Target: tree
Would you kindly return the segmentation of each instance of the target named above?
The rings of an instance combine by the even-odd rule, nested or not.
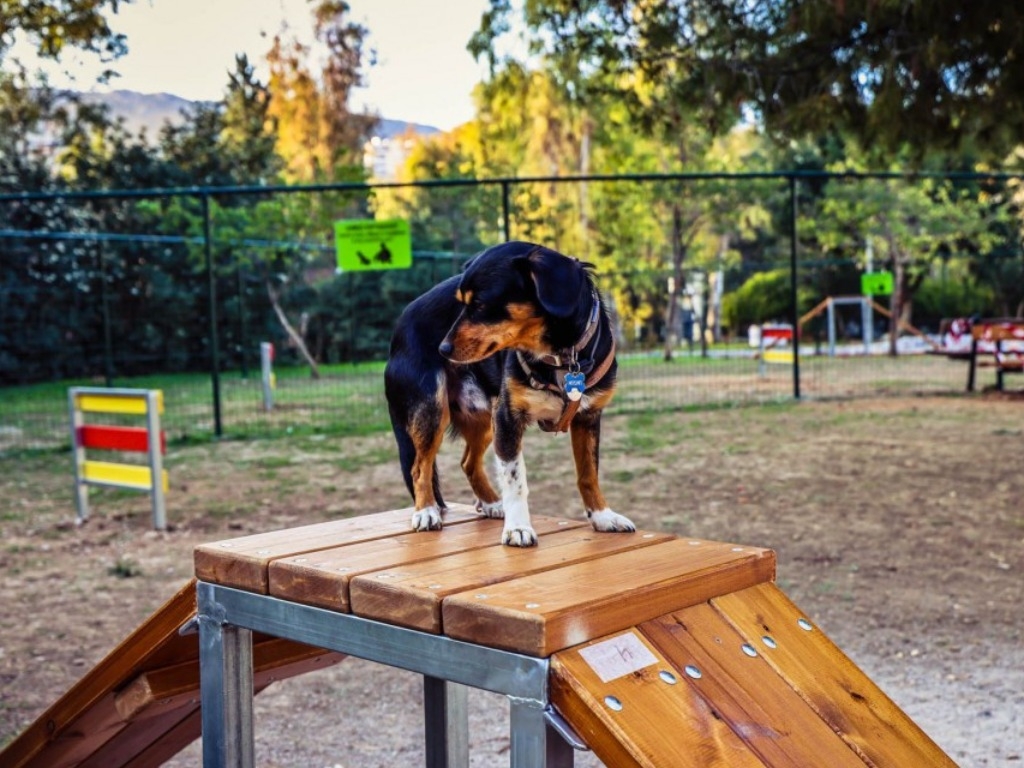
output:
[[[110,28],[106,10],[115,14],[120,6],[130,4],[133,0],[64,0],[60,3],[28,2],[24,0],[0,0],[0,62],[2,62],[17,33],[25,35],[41,57],[58,61],[66,48],[71,47],[99,54],[104,61],[112,61],[127,52],[126,37]]]
[[[892,1],[856,0],[772,0],[658,0],[649,3],[626,0],[547,0],[524,4],[527,27],[547,30],[543,41],[530,39],[539,48],[559,46],[584,62],[615,62],[624,79],[639,79],[683,63],[687,99],[691,105],[714,103],[725,109],[748,104],[774,136],[791,139],[839,128],[858,137],[864,145],[879,144],[894,150],[905,144],[916,148],[918,160],[930,149],[949,150],[972,147],[1000,160],[1024,132],[1024,7],[993,0],[965,3],[953,0]],[[508,31],[512,5],[506,0],[493,0],[470,47],[477,53],[495,49],[491,41]]]
[[[947,179],[925,177],[920,179],[838,179],[830,181],[812,218],[800,223],[801,231],[811,233],[823,251],[852,258],[863,268],[865,253],[877,255],[876,267],[886,263],[893,273],[889,349],[891,355],[896,355],[899,328],[912,322],[913,297],[942,255],[950,252],[986,254],[1004,238],[1003,225],[1007,220],[1006,208],[985,191],[955,184]],[[838,173],[860,170],[853,159],[830,168]],[[856,154],[856,146],[850,145],[850,154]]]
[[[244,53],[235,56],[235,70],[229,73],[229,81],[223,102],[222,129],[219,144],[227,154],[241,183],[246,184],[264,183],[273,180],[282,168],[282,162],[275,150],[277,127],[270,113],[270,92],[267,86],[255,76],[255,71]]]
[[[362,84],[363,50],[366,28],[347,20],[348,5],[338,0],[319,0],[314,9],[314,30],[318,41],[325,49],[325,62],[317,74],[309,68],[310,48],[296,41],[276,37],[267,58],[270,68],[268,117],[277,122],[277,152],[286,162],[286,174],[290,179],[302,181],[323,180],[363,181],[366,175],[362,160],[364,143],[377,122],[377,117],[352,111],[350,101],[354,89]]]

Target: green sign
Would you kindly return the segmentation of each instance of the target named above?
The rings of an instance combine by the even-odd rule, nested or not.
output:
[[[894,286],[893,275],[890,271],[881,271],[879,272],[869,272],[861,274],[861,290],[863,295],[892,295]]]
[[[337,220],[334,225],[338,267],[342,271],[360,271],[409,268],[412,264],[411,234],[408,221],[402,219],[374,220]]]

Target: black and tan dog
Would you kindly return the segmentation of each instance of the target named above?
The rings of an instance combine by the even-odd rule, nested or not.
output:
[[[597,531],[633,531],[633,522],[609,509],[597,481],[601,413],[612,397],[617,376],[613,332],[586,264],[545,247],[525,242],[511,242],[488,249],[473,258],[462,274],[446,280],[412,302],[398,319],[385,374],[386,393],[404,478],[416,505],[411,524],[416,531],[441,528],[444,509],[435,460],[447,428],[465,438],[462,466],[484,516],[504,517],[503,544],[523,547],[534,546],[538,540],[530,522],[526,473],[521,450],[524,429],[534,421],[547,431],[570,431],[579,491],[588,517]],[[493,438],[501,493],[495,493],[484,468],[484,455]]]

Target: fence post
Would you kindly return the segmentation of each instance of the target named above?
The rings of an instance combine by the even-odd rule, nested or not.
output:
[[[243,381],[248,379],[247,349],[248,339],[246,310],[245,283],[246,275],[243,267],[240,263],[236,269],[239,315],[239,341],[238,345],[239,353],[240,371]]]
[[[263,397],[263,411],[270,412],[273,408],[273,390],[275,387],[275,377],[272,368],[274,353],[274,347],[272,343],[268,342],[260,342],[260,349],[261,371],[261,382]]]
[[[101,307],[104,341],[104,372],[105,384],[108,388],[113,386],[114,373],[111,317],[109,303],[109,290],[106,263],[106,253],[105,246],[102,240],[97,240],[97,252],[100,275]]]
[[[791,272],[790,298],[791,302],[791,321],[793,329],[793,390],[794,398],[799,400],[801,396],[800,383],[800,359],[799,350],[801,338],[801,332],[798,299],[798,251],[797,236],[798,232],[797,223],[798,194],[797,177],[792,172],[789,176],[791,211],[790,224],[791,246],[790,252]]]
[[[501,184],[502,188],[502,209],[504,236],[506,242],[511,240],[510,207],[509,197],[510,183],[506,180],[502,180]]]
[[[217,304],[216,279],[213,266],[210,206],[208,193],[202,192],[201,197],[203,220],[204,254],[208,283],[208,293],[210,324],[209,339],[211,358],[211,373],[213,396],[214,430],[216,438],[222,437],[221,400],[219,372],[220,362],[217,335]]]

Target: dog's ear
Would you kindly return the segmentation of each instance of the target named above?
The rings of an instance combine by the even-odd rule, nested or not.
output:
[[[568,317],[576,312],[585,283],[585,272],[579,261],[545,248],[537,248],[529,254],[526,260],[540,303],[545,310],[558,317]]]

